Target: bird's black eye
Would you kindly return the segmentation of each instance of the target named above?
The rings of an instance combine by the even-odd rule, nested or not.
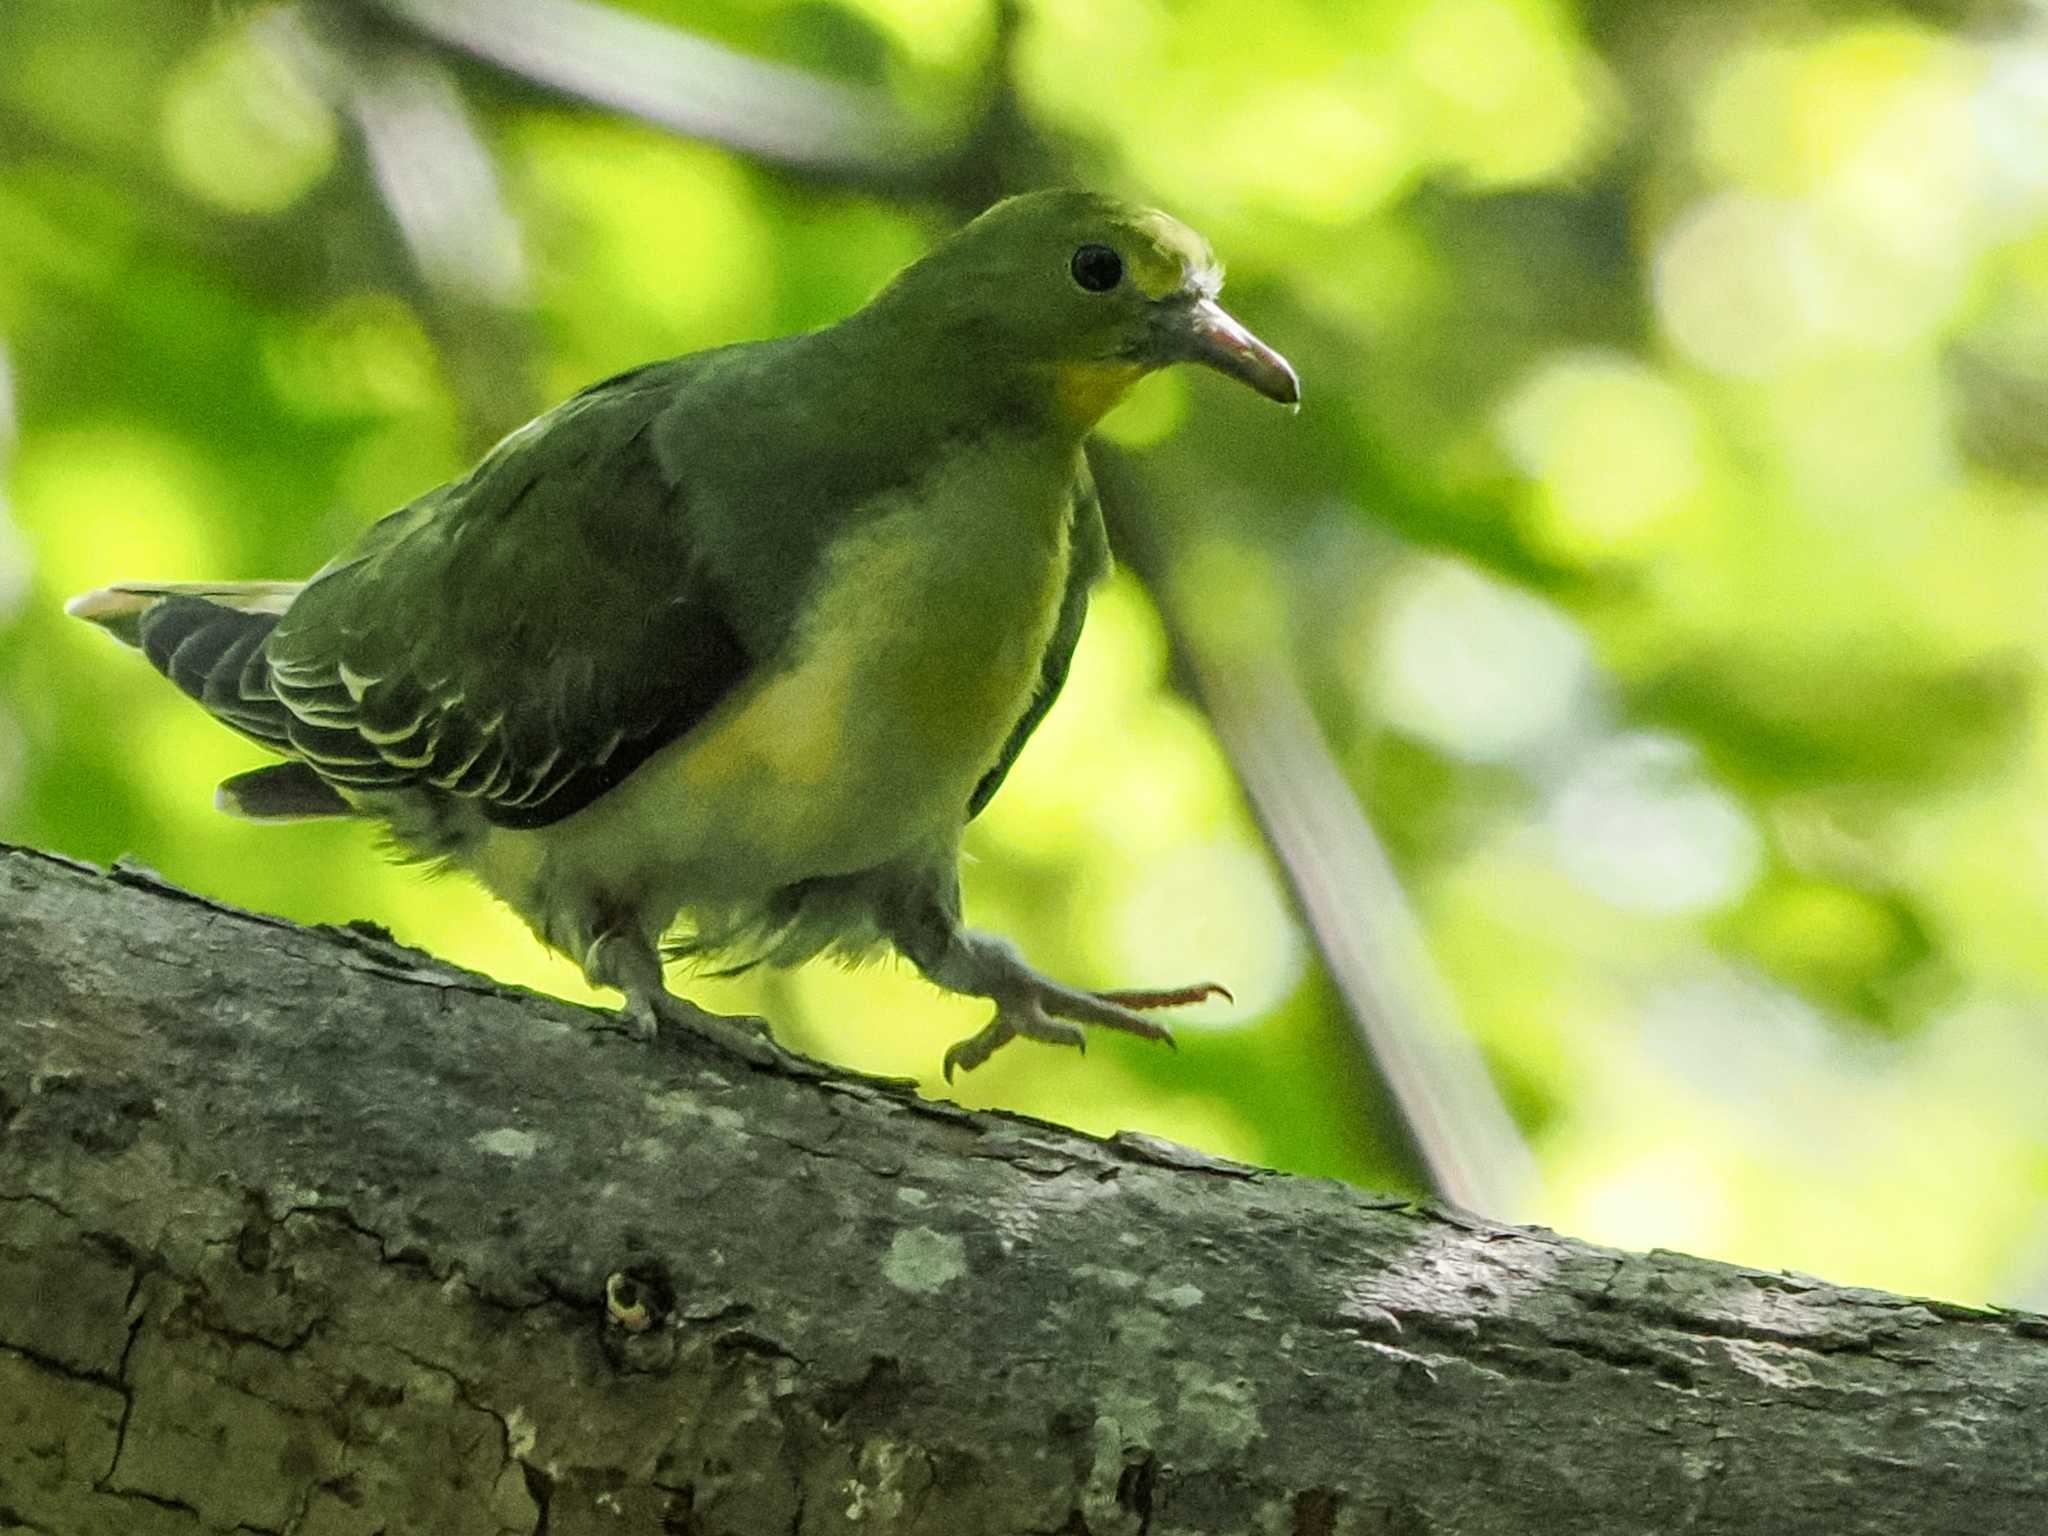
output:
[[[1103,244],[1091,243],[1078,248],[1072,260],[1071,269],[1074,280],[1084,289],[1093,292],[1105,292],[1117,286],[1123,275],[1123,262],[1114,250]]]

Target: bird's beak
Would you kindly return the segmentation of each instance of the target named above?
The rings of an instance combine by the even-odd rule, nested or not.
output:
[[[1259,339],[1210,298],[1196,298],[1183,315],[1180,357],[1212,368],[1248,386],[1269,399],[1290,406],[1298,406],[1301,398],[1298,375],[1284,357]]]

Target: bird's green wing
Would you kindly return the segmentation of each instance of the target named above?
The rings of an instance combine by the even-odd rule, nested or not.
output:
[[[1010,733],[997,760],[978,783],[967,807],[968,820],[978,816],[996,794],[1025,744],[1054,703],[1065,681],[1084,623],[1091,589],[1110,570],[1111,560],[1101,505],[1093,477],[1084,458],[1074,486],[1069,543],[1069,565],[1060,609],[1041,664],[1039,682],[1023,714]]]
[[[692,359],[644,367],[591,388],[502,442],[472,474],[387,517],[308,584],[264,643],[271,692],[282,706],[290,750],[339,787],[363,790],[427,787],[474,801],[491,822],[512,827],[541,827],[579,810],[704,717],[748,673],[753,660],[693,539],[686,493],[651,442],[653,425]]]

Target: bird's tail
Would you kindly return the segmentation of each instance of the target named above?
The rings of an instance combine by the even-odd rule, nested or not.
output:
[[[286,610],[305,584],[297,581],[251,581],[243,582],[218,582],[118,583],[75,596],[64,605],[67,614],[93,622],[132,647],[143,648],[142,628],[146,618],[172,599],[193,598],[215,608],[241,614],[268,615],[272,621]]]
[[[79,595],[66,604],[66,613],[95,623],[142,652],[162,674],[224,722],[272,746],[285,745],[283,708],[271,692],[263,644],[295,592],[294,584],[125,583]]]
[[[272,691],[263,643],[303,583],[266,581],[227,583],[119,583],[71,598],[65,612],[96,624],[145,655],[162,674],[222,722],[273,750],[290,754],[287,711]],[[302,763],[292,762],[233,777],[223,784],[215,802],[230,813],[261,820],[352,814],[352,806]]]

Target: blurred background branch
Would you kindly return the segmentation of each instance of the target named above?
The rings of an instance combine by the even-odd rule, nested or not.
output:
[[[481,60],[521,82],[810,175],[851,179],[868,188],[891,188],[914,179],[917,167],[940,155],[943,138],[908,119],[886,92],[824,79],[808,70],[767,62],[661,22],[589,0],[521,0],[509,6],[488,0],[359,0],[362,4],[434,42]]]
[[[525,362],[531,350],[525,312],[530,299],[521,231],[503,201],[492,159],[449,72],[431,53],[364,26],[348,12],[326,5],[313,11],[314,28],[302,28],[298,11],[280,11],[268,19],[285,31],[332,104],[355,126],[366,170],[404,248],[409,281],[402,284],[421,310],[457,384],[455,395],[472,427],[466,435],[480,450],[542,407]]]

